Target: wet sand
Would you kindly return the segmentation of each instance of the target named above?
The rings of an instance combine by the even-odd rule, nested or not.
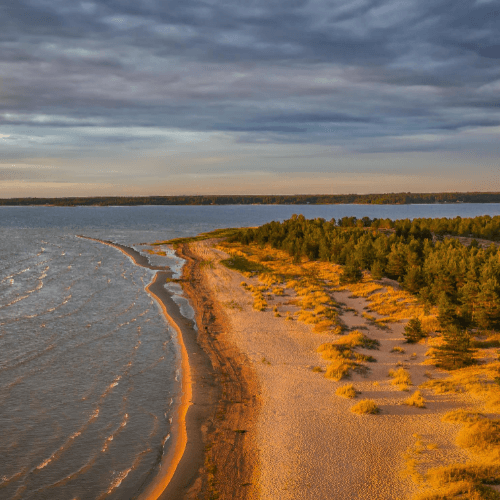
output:
[[[218,306],[210,290],[206,286],[198,261],[185,246],[178,254],[187,261],[183,271],[183,287],[195,309],[197,322],[189,320],[182,315],[170,292],[163,286],[172,273],[167,267],[151,265],[148,259],[132,248],[112,242],[78,235],[80,237],[113,247],[127,255],[137,265],[158,271],[153,280],[146,288],[159,304],[169,324],[176,330],[181,360],[181,398],[173,420],[171,433],[173,441],[166,455],[162,459],[153,481],[143,489],[138,498],[142,500],[161,500],[194,499],[200,495],[212,495],[216,493],[220,499],[248,499],[255,467],[255,448],[249,435],[241,429],[249,427],[257,408],[255,375],[236,348],[224,338],[225,323],[222,312],[214,313]],[[201,325],[198,331],[196,324]]]

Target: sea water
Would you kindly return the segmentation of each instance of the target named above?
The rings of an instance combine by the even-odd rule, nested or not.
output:
[[[344,216],[397,218],[500,215],[500,204],[449,204],[443,205],[367,206],[360,205],[152,207],[0,207],[0,499],[119,499],[136,497],[155,475],[158,463],[173,437],[170,433],[171,421],[180,389],[179,354],[174,331],[166,322],[159,307],[144,290],[155,272],[138,266],[120,251],[93,241],[77,238],[77,234],[108,240],[142,249],[140,243],[192,235],[222,227],[254,226],[273,220],[283,220],[295,213],[303,213],[307,217],[340,218]],[[182,262],[170,252],[163,258],[154,256],[152,264],[167,265],[179,274]],[[183,298],[176,296],[185,316],[193,315]]]

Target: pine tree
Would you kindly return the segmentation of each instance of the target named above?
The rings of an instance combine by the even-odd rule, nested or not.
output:
[[[444,343],[435,349],[434,358],[436,366],[449,370],[457,369],[472,365],[475,361],[473,356],[475,351],[472,347],[471,342],[471,336],[469,332],[454,325],[447,328],[443,333],[443,337]]]
[[[407,262],[406,263],[405,246],[401,243],[397,244],[399,245],[393,244],[390,252],[388,256],[388,261],[386,267],[386,272],[389,277],[395,279],[404,275],[405,273]]]
[[[340,284],[350,283],[354,283],[359,282],[362,278],[362,272],[359,266],[355,262],[351,261],[344,266],[342,275],[340,277]]]
[[[457,307],[454,305],[452,303],[448,297],[445,292],[441,292],[438,301],[438,320],[442,329],[445,330],[450,327],[458,325],[459,321],[459,318],[457,314]]]
[[[404,278],[404,288],[414,294],[418,294],[421,288],[424,284],[424,280],[422,272],[420,266],[412,266],[408,271]]]
[[[380,279],[382,278],[384,274],[384,270],[383,265],[379,260],[375,260],[370,270],[373,279]]]
[[[489,278],[481,283],[478,295],[477,296],[477,309],[474,316],[474,319],[480,328],[488,329],[496,327],[500,319],[500,288],[499,284],[495,278]]]
[[[415,343],[426,336],[422,329],[422,325],[420,319],[416,318],[410,319],[408,323],[405,327],[403,335],[406,337],[406,343]]]

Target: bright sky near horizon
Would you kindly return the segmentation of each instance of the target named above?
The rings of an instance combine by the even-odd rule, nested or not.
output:
[[[39,0],[0,1],[0,197],[118,195],[356,193],[381,192],[500,191],[500,5],[498,0],[167,0],[103,0],[99,1]]]

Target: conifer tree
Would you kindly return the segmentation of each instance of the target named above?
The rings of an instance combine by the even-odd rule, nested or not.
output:
[[[451,326],[458,325],[459,321],[459,318],[457,314],[457,307],[452,303],[448,297],[445,292],[441,292],[437,303],[438,307],[438,320],[442,329],[445,330]]]
[[[380,279],[383,277],[384,273],[384,269],[382,264],[379,260],[375,260],[370,270],[373,278],[376,279]]]
[[[500,320],[500,289],[499,284],[495,278],[490,278],[481,283],[477,297],[477,306],[474,317],[477,324],[480,328],[488,329],[497,326]]]
[[[408,323],[405,327],[403,335],[406,337],[406,343],[415,343],[426,336],[422,329],[422,325],[420,319],[415,317],[415,318],[410,319]]]
[[[408,271],[404,278],[403,282],[404,284],[404,288],[414,294],[417,294],[423,285],[424,283],[423,275],[420,266],[412,266]]]
[[[340,277],[340,283],[342,284],[351,283],[355,283],[360,281],[362,277],[362,272],[360,268],[357,263],[351,260],[346,264]]]
[[[435,349],[434,358],[436,366],[449,370],[461,368],[475,364],[474,355],[475,350],[472,348],[470,332],[455,325],[450,325],[443,333],[443,337],[444,343]]]

